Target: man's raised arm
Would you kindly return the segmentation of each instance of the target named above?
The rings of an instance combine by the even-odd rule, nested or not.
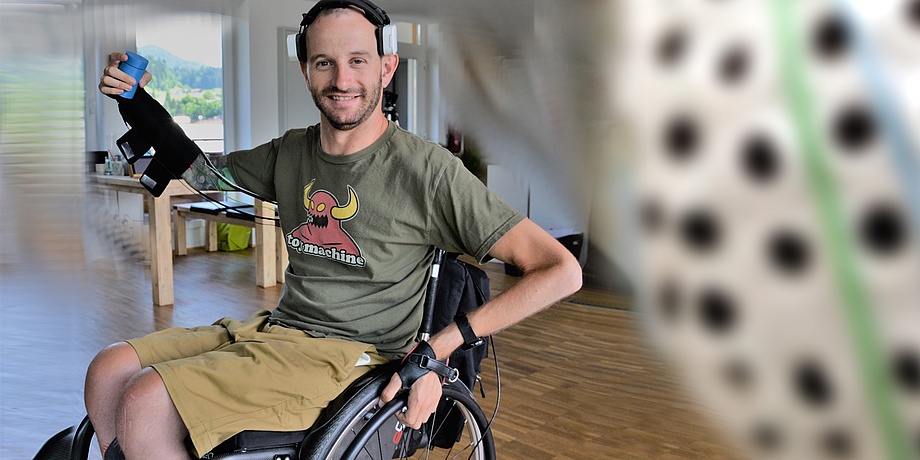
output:
[[[223,158],[215,159],[214,171],[207,164],[207,159],[199,148],[174,121],[168,111],[142,88],[151,78],[149,73],[145,73],[133,98],[127,99],[120,96],[136,82],[133,78],[118,69],[118,64],[127,58],[123,53],[111,53],[109,66],[105,70],[99,86],[100,91],[118,102],[119,112],[131,129],[117,141],[119,147],[131,164],[153,146],[156,152],[140,180],[141,184],[155,196],[160,196],[172,179],[183,177],[194,187],[200,190],[218,190],[231,188],[214,172],[218,171],[226,178],[230,177]]]

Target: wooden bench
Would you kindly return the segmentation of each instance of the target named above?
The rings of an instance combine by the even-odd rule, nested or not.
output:
[[[208,202],[177,204],[173,206],[175,217],[175,227],[176,255],[182,256],[187,255],[187,219],[203,219],[207,223],[206,242],[206,251],[212,252],[217,250],[217,223],[226,223],[254,228],[256,232],[256,268],[257,286],[268,287],[284,282],[284,272],[288,263],[288,259],[282,231],[276,220],[272,220],[276,215],[274,205],[256,200],[255,204],[247,209],[248,214],[228,212]],[[231,207],[241,207],[239,204],[224,203]],[[261,219],[252,216],[253,212]]]

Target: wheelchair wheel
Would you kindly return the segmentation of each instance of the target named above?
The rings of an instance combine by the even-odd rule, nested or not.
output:
[[[441,408],[420,430],[401,429],[394,415],[405,407],[404,402],[392,402],[380,410],[377,406],[378,401],[376,397],[366,403],[350,423],[343,427],[325,452],[323,458],[344,460],[357,459],[363,460],[428,458],[491,460],[495,458],[493,441],[486,417],[468,389],[462,384],[449,384],[443,388]],[[448,430],[452,425],[455,429],[448,435],[451,442],[446,443],[447,447],[435,447],[432,440],[444,438],[443,430]],[[448,418],[452,419],[452,423],[444,423]]]
[[[99,458],[99,453],[95,449],[91,449],[92,441],[94,437],[94,429],[88,417],[84,417],[80,424],[66,429],[58,433],[48,440],[41,448],[33,460],[93,460]]]

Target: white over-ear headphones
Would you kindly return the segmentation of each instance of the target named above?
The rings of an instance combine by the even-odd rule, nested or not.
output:
[[[308,12],[303,14],[303,19],[300,25],[300,31],[296,34],[292,34],[287,37],[288,54],[291,61],[299,61],[303,62],[307,61],[306,44],[306,29],[314,21],[322,10],[334,8],[344,8],[353,7],[361,10],[366,18],[376,27],[376,35],[378,52],[381,56],[397,54],[398,44],[396,25],[390,24],[390,20],[386,12],[372,3],[368,0],[321,0]]]

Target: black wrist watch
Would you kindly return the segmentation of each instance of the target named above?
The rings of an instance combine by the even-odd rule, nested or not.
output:
[[[483,344],[484,340],[475,334],[465,314],[461,313],[454,317],[454,321],[457,325],[463,337],[464,343],[461,347],[462,350],[469,350]]]

